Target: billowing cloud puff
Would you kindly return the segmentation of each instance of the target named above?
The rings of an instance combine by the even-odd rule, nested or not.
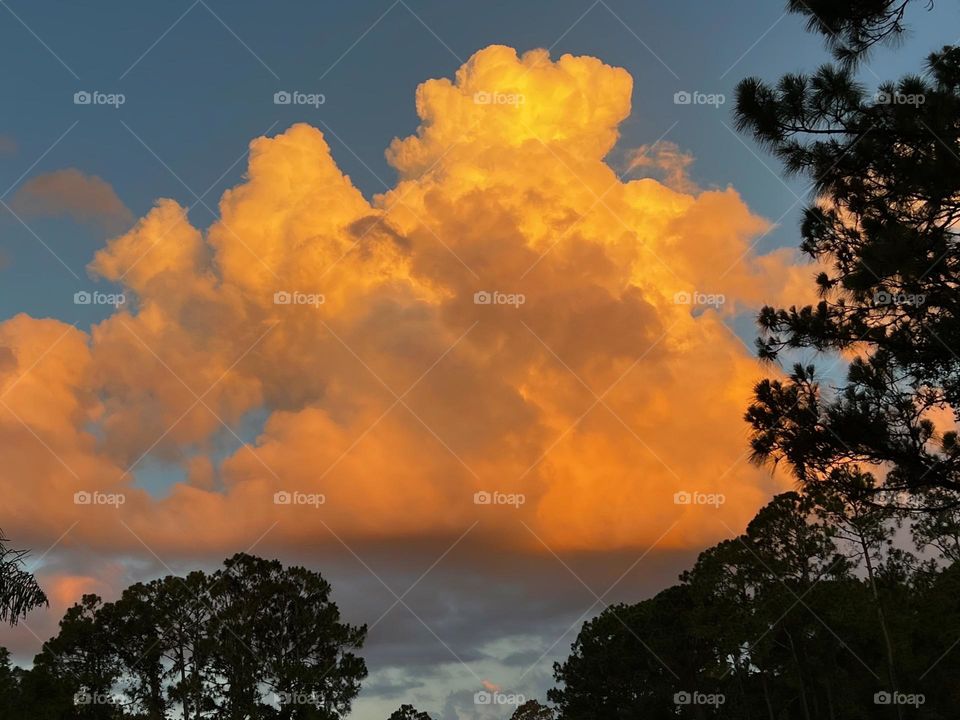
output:
[[[357,539],[456,536],[478,521],[476,534],[498,545],[535,551],[698,546],[738,529],[774,490],[774,479],[745,463],[746,429],[740,418],[760,369],[725,321],[765,302],[796,301],[810,271],[785,251],[759,256],[751,249],[769,223],[751,213],[734,189],[707,191],[646,178],[623,182],[605,161],[631,108],[629,74],[590,57],[561,57],[494,46],[476,53],[451,80],[429,80],[417,90],[418,133],[392,142],[387,155],[401,178],[391,190],[368,201],[338,168],[322,132],[305,124],[251,143],[248,179],[221,197],[221,218],[206,231],[193,227],[179,203],[163,199],[128,231],[97,252],[90,271],[125,288],[129,301],[87,333],[55,321],[18,316],[0,325],[0,441],[4,458],[0,482],[14,518],[33,518],[10,533],[52,541],[71,526],[69,542],[183,553],[244,549],[268,528],[275,545]],[[164,465],[181,481],[151,497],[138,482],[147,463]]]
[[[117,195],[111,185],[98,176],[87,175],[73,167],[35,176],[28,180],[16,191],[11,204],[16,212],[36,216],[66,216],[78,221],[92,224],[108,232],[119,232],[128,228],[133,220],[132,214]]]
[[[628,153],[627,171],[636,171],[662,178],[667,186],[681,192],[698,192],[699,188],[690,180],[687,174],[689,167],[695,162],[692,154],[684,152],[677,144],[670,141],[662,141],[649,145],[644,145]]]

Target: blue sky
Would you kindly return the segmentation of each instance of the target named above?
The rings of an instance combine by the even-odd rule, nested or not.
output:
[[[803,32],[801,19],[785,15],[779,3],[743,0],[728,3],[529,0],[522,2],[282,2],[272,5],[268,23],[260,2],[71,3],[52,0],[41,3],[7,2],[0,40],[10,69],[0,81],[4,102],[0,130],[17,148],[0,156],[0,188],[9,188],[31,165],[30,175],[72,166],[111,182],[123,202],[139,217],[161,196],[195,205],[190,219],[202,228],[211,222],[220,192],[240,181],[245,168],[243,153],[250,138],[303,121],[329,129],[336,160],[368,198],[395,179],[382,154],[392,138],[415,131],[414,90],[426,78],[449,76],[476,50],[495,42],[519,49],[551,46],[554,58],[564,53],[593,55],[628,70],[634,78],[633,112],[609,161],[622,162],[622,151],[664,137],[696,156],[692,176],[705,187],[735,186],[753,210],[782,224],[759,247],[794,244],[803,182],[781,180],[776,163],[747,140],[731,134],[732,90],[741,77],[754,74],[768,79],[815,65],[825,59],[820,40]],[[72,306],[60,281],[76,282],[31,233],[10,217],[3,220],[3,248],[7,263],[0,292],[0,314],[22,311],[86,323],[97,317],[96,309]],[[915,11],[903,52],[880,51],[862,72],[864,83],[917,70],[923,53],[953,40],[957,7],[946,5],[931,12]],[[104,233],[54,218],[30,224],[38,236],[86,283],[84,267],[105,239]],[[670,101],[677,90],[723,93],[729,101],[715,111],[677,107]],[[322,93],[327,101],[320,107],[277,107],[271,100],[279,88]],[[119,109],[73,105],[73,93],[79,90],[123,93],[127,100]]]

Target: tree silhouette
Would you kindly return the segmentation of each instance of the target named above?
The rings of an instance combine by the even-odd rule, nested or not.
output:
[[[896,41],[904,30],[904,17],[911,0],[788,0],[788,11],[807,17],[807,29],[823,35],[835,58],[846,64],[853,64],[860,60],[875,46],[881,43]]]
[[[0,530],[0,623],[17,624],[22,617],[35,608],[48,604],[47,598],[33,576],[24,567],[25,551],[12,549],[6,545],[8,540]]]
[[[853,67],[825,65],[811,75],[791,74],[772,85],[751,77],[737,87],[736,124],[781,159],[787,171],[809,178],[818,198],[804,210],[801,249],[824,268],[815,281],[822,299],[814,306],[762,309],[758,319],[764,335],[759,341],[760,356],[772,361],[797,348],[854,354],[843,386],[830,393],[819,384],[814,366],[795,365],[786,381],[768,379],[758,383],[748,415],[755,461],[785,461],[803,484],[826,482],[847,492],[869,493],[873,502],[935,509],[957,502],[960,489],[960,445],[955,432],[932,421],[934,414],[957,419],[960,402],[960,249],[956,231],[960,208],[960,51],[948,46],[928,58],[926,74],[883,84],[872,94],[857,81]],[[903,2],[836,2],[830,16],[810,20],[816,27],[845,28],[836,46],[861,54],[877,37],[898,33]]]
[[[46,643],[31,668],[6,691],[18,697],[7,702],[23,713],[2,716],[16,720],[48,717],[72,720],[109,720],[133,718],[144,720],[230,718],[292,720],[335,720],[347,714],[367,671],[363,660],[353,652],[363,644],[366,629],[341,623],[337,606],[329,598],[330,586],[319,573],[239,553],[225,562],[224,567],[211,574],[195,571],[184,578],[172,576],[128,587],[117,601],[105,604],[97,595],[86,595],[65,613],[56,636]],[[0,665],[0,688],[4,687],[3,669]]]
[[[403,704],[389,716],[388,720],[431,720],[430,716],[425,712],[419,711],[413,706],[409,704]]]
[[[555,712],[549,707],[534,699],[532,699],[520,704],[512,715],[509,720],[555,720]]]
[[[960,506],[953,502],[954,498],[947,492],[933,490],[930,494],[930,503],[945,508],[939,512],[922,514],[910,523],[910,531],[916,545],[921,548],[929,547],[944,556],[952,562],[960,562]]]
[[[960,652],[954,652],[960,633],[960,567],[943,554],[927,566],[887,541],[897,527],[896,518],[869,505],[857,509],[790,492],[779,495],[757,513],[744,534],[704,551],[678,584],[639,604],[613,606],[583,625],[567,661],[555,665],[556,686],[548,695],[557,705],[560,720],[648,718],[706,718],[776,720],[892,720],[897,717],[950,718],[960,693],[951,677],[960,671]],[[884,702],[894,695],[907,703]]]
[[[742,534],[705,550],[677,584],[640,603],[614,605],[584,624],[567,659],[553,667],[558,685],[547,693],[555,708],[531,699],[516,709],[510,720],[619,720],[623,719],[892,720],[898,717],[953,718],[960,695],[955,679],[960,670],[960,565],[951,557],[953,524],[928,524],[915,541],[924,562],[889,541],[900,525],[898,515],[842,496],[788,492],[779,495],[758,512]],[[56,636],[47,642],[28,671],[10,667],[8,653],[0,649],[0,716],[5,720],[207,720],[234,717],[256,720],[339,720],[347,714],[367,669],[355,654],[365,630],[343,624],[319,573],[239,554],[214,573],[194,572],[130,586],[112,603],[89,594],[65,613]],[[427,714],[403,704],[389,720],[430,720]],[[882,702],[884,693],[924,698],[914,707]]]

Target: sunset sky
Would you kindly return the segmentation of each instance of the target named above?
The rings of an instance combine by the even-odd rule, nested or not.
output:
[[[215,564],[242,550],[320,569],[348,621],[372,625],[364,654],[371,670],[352,717],[376,720],[406,701],[445,719],[498,717],[472,700],[485,683],[537,698],[552,684],[551,663],[565,656],[581,622],[613,602],[640,600],[669,583],[699,549],[736,533],[789,478],[749,464],[744,412],[753,383],[767,372],[753,357],[753,316],[760,306],[811,302],[814,268],[795,252],[806,184],[782,180],[777,162],[732,128],[733,87],[745,76],[775,77],[822,62],[824,50],[778,2],[555,1],[271,3],[213,0],[137,4],[0,1],[0,52],[7,61],[0,118],[0,528],[25,548],[52,604],[0,638],[25,663],[84,591],[112,598],[133,581]],[[957,7],[916,14],[906,53],[878,53],[861,73],[865,84],[920,69],[905,63],[955,38]]]

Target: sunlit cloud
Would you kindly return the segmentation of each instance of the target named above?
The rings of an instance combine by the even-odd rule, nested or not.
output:
[[[680,192],[696,193],[700,190],[688,176],[688,172],[694,161],[693,154],[682,151],[676,143],[662,140],[651,145],[644,145],[631,151],[627,158],[627,170],[662,179],[665,185]]]
[[[56,320],[17,316],[0,324],[0,450],[5,458],[0,477],[11,518],[33,518],[17,534],[50,542],[81,519],[66,541],[119,550],[214,554],[244,546],[270,526],[272,547],[344,540],[456,536],[472,525],[489,544],[538,551],[701,546],[744,524],[782,481],[746,463],[746,427],[740,417],[761,370],[728,321],[767,302],[801,302],[811,270],[787,251],[758,255],[753,246],[770,227],[731,189],[700,191],[686,177],[692,158],[671,144],[632,158],[633,169],[663,169],[664,178],[621,179],[605,160],[631,110],[632,78],[594,58],[527,53],[496,45],[476,53],[451,79],[427,80],[417,91],[418,132],[393,142],[386,154],[400,176],[396,186],[368,202],[338,167],[323,131],[301,124],[251,143],[247,179],[221,197],[219,219],[206,230],[190,225],[184,205],[167,198],[99,251],[88,269],[122,288],[129,300],[87,333]],[[58,180],[30,181],[23,195],[64,211],[119,218],[125,209],[104,181],[70,170]],[[146,461],[168,464],[177,481],[158,499],[136,483]]]

